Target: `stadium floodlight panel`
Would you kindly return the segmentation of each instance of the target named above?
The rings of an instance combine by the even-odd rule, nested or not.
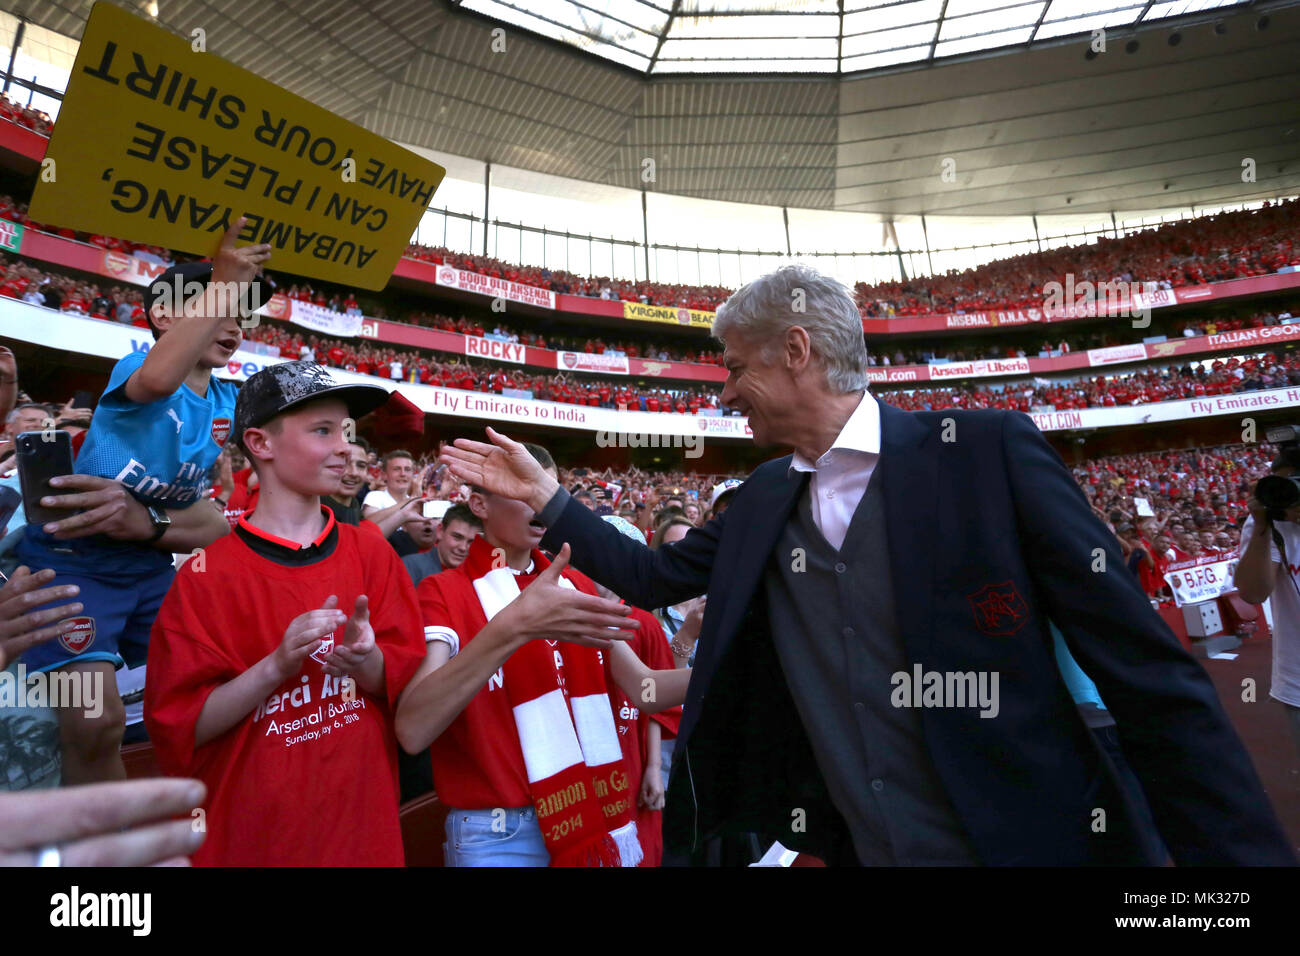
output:
[[[550,38],[645,73],[734,72],[775,73],[839,72],[852,73],[1025,44],[1203,11],[1244,5],[1248,0],[1176,0],[1160,4],[1122,0],[860,0],[664,0],[463,0],[460,7]]]

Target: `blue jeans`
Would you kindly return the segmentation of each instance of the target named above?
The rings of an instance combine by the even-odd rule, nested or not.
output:
[[[443,846],[445,867],[546,867],[551,859],[538,823],[535,807],[524,808],[468,810],[452,809],[446,818],[445,829],[447,839]]]

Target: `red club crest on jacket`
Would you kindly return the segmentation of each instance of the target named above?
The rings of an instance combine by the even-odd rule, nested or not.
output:
[[[980,631],[991,636],[1010,636],[1020,629],[1028,619],[1029,613],[1027,605],[1012,582],[1008,580],[999,584],[990,584],[966,596],[974,614],[976,626]]]

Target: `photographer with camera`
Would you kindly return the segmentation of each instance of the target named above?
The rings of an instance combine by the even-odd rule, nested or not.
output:
[[[1270,474],[1260,479],[1248,504],[1251,516],[1242,524],[1240,558],[1235,574],[1235,584],[1242,599],[1255,605],[1272,598],[1273,626],[1273,663],[1270,695],[1285,707],[1298,752],[1300,748],[1300,584],[1296,581],[1300,566],[1300,426],[1281,426],[1267,430],[1266,440],[1279,446],[1279,453],[1272,465]]]

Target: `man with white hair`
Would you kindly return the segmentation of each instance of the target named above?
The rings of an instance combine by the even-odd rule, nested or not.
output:
[[[741,288],[719,309],[712,333],[725,345],[723,403],[747,415],[755,443],[793,448],[793,454],[763,464],[748,477],[722,515],[654,552],[636,547],[571,499],[518,444],[489,429],[490,444],[459,440],[443,454],[462,479],[527,502],[548,529],[541,547],[570,546],[575,565],[637,606],[664,607],[707,592],[708,598],[667,797],[665,847],[696,854],[709,837],[751,831],[832,862],[874,865],[1060,865],[1161,863],[1145,852],[1109,765],[1094,746],[1058,670],[1049,626],[1054,623],[1114,714],[1126,756],[1145,788],[1163,841],[1177,864],[1288,864],[1295,860],[1248,757],[1201,666],[1183,650],[1126,569],[1116,541],[1094,514],[1066,467],[1027,415],[999,410],[905,412],[877,402],[867,389],[867,358],[860,315],[847,288],[805,266],[791,264]]]

